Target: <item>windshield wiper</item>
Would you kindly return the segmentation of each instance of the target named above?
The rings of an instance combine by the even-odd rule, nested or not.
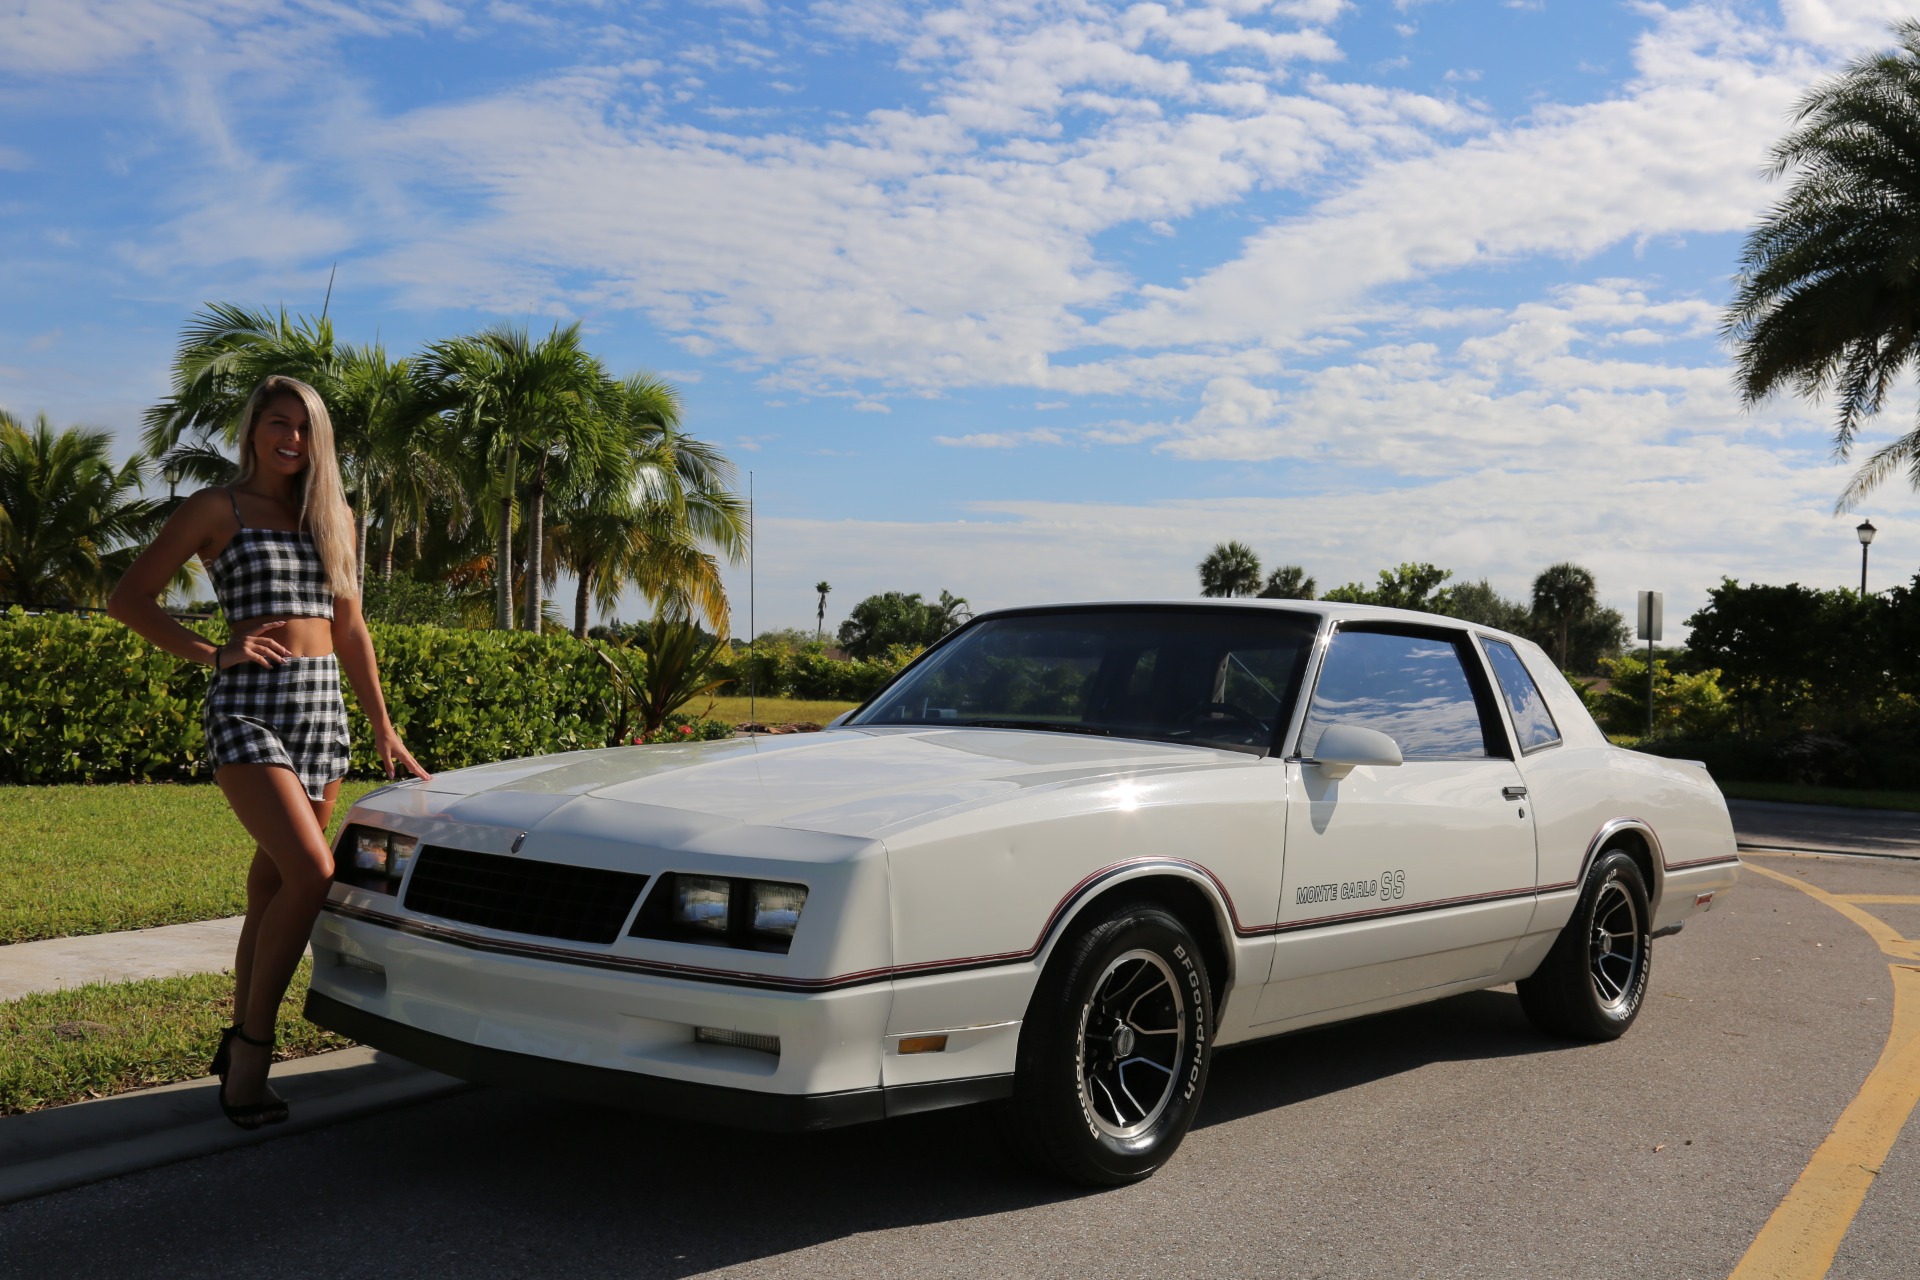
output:
[[[934,723],[973,727],[1008,729],[1021,729],[1086,734],[1100,736],[1115,736],[1115,730],[1078,722],[1064,722],[1033,720],[1001,719],[959,719]]]

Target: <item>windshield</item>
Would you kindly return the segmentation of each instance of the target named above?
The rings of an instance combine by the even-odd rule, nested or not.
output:
[[[1318,623],[1316,616],[1278,609],[1082,608],[983,619],[952,639],[849,720],[854,725],[933,725],[1031,729],[1153,739],[1266,753],[1287,718]]]

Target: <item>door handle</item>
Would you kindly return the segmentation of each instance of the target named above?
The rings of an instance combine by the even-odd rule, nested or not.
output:
[[[1520,799],[1528,795],[1528,788],[1523,785],[1511,785],[1503,787],[1503,794],[1504,798],[1511,801]]]

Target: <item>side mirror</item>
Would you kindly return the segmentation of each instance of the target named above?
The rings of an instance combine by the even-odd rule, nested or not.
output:
[[[827,729],[837,728],[852,715],[855,708],[841,713],[830,720],[825,727]]]
[[[1335,780],[1344,778],[1357,766],[1400,766],[1403,761],[1401,750],[1393,738],[1385,733],[1355,725],[1334,724],[1323,731],[1316,745],[1314,756],[1304,762],[1315,766],[1328,777]]]

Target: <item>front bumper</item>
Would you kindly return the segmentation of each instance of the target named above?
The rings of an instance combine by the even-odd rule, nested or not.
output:
[[[1011,1078],[998,1061],[981,1061],[972,1073],[957,1079],[892,1081],[884,1066],[894,985],[885,980],[820,993],[764,989],[621,970],[497,950],[489,937],[431,936],[334,906],[316,923],[309,1019],[350,1038],[459,1078],[759,1129],[810,1130],[1008,1095]],[[700,1041],[699,1026],[778,1038],[778,1053]]]
[[[805,1095],[775,1094],[748,1089],[663,1078],[633,1071],[594,1066],[472,1044],[381,1017],[311,990],[304,1009],[309,1021],[409,1061],[466,1080],[507,1086],[581,1101],[765,1131],[813,1131],[1011,1096],[1013,1076],[1002,1075]]]

